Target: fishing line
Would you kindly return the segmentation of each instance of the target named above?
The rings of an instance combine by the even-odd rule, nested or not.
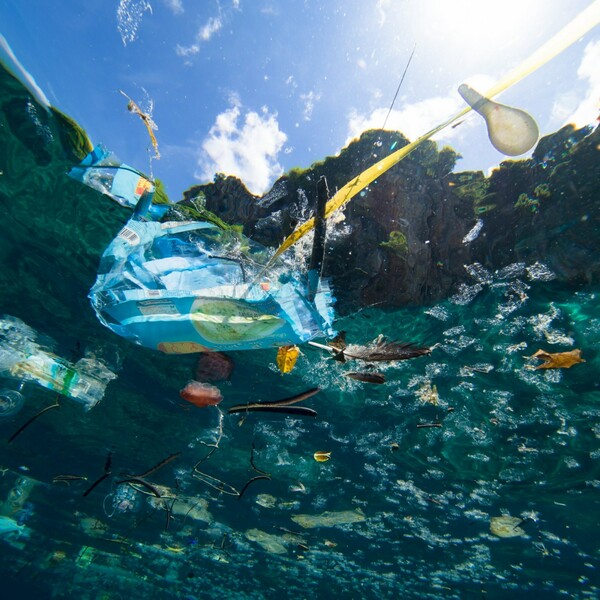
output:
[[[385,129],[388,119],[390,115],[399,92],[408,70],[410,64],[414,55],[416,48],[416,44],[415,44],[406,65],[397,88],[391,104],[381,129]]]

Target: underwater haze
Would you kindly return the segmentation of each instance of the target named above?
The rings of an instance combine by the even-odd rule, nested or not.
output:
[[[586,8],[600,22],[600,2],[532,2],[514,19],[498,16],[500,55],[478,49],[497,3],[478,2],[469,25],[468,2],[456,2],[460,20],[440,3],[364,2],[216,2],[199,8],[187,0],[43,3],[1,2],[0,127],[0,566],[2,597],[107,600],[144,597],[162,599],[378,598],[600,598],[600,182],[597,61],[600,37],[590,15],[566,47],[542,46]],[[211,350],[230,343],[225,354],[133,342],[128,319],[102,312],[108,292],[92,305],[87,297],[99,274],[108,274],[115,298],[132,283],[144,289],[142,327],[159,313],[155,281],[143,287],[137,263],[124,276],[103,253],[114,240],[135,239],[134,219],[171,231],[198,218],[220,232],[230,261],[256,271],[262,293],[292,282],[298,292],[281,313],[298,317],[313,300],[295,274],[308,268],[311,237],[294,243],[288,259],[267,272],[264,266],[284,239],[315,213],[316,181],[325,175],[334,201],[349,180],[360,186],[327,224],[324,272],[333,297],[335,337],[320,305],[283,362],[279,341],[248,350],[237,326],[256,315],[242,309],[217,328],[218,314],[204,313],[201,332],[221,331]],[[143,184],[135,217],[122,196],[69,176],[99,142],[114,151]],[[482,94],[504,80],[500,101],[527,111],[514,145],[495,136],[497,103],[459,85],[467,81]],[[159,217],[139,214],[149,188]],[[503,78],[531,55],[530,72]],[[219,254],[196,241],[196,258]],[[360,179],[379,161],[389,160],[369,181]],[[393,158],[414,142],[414,154]],[[116,254],[119,269],[129,258]]]

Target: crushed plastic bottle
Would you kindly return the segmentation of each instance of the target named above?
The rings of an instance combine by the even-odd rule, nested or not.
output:
[[[37,334],[34,330],[15,317],[6,316],[0,319],[0,374],[24,381],[30,381],[78,401],[88,410],[93,407],[103,398],[107,384],[117,376],[104,364],[95,358],[85,357],[73,364],[41,348],[36,342]]]

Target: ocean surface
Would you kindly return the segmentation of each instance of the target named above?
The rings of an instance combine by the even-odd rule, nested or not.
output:
[[[79,158],[68,155],[64,124],[33,100],[21,84],[3,71],[0,90],[0,228],[0,314],[15,316],[36,331],[40,345],[74,363],[87,353],[99,357],[116,373],[101,402],[87,413],[77,402],[28,381],[20,388],[25,402],[19,413],[0,416],[0,500],[5,518],[0,533],[1,597],[102,599],[139,598],[516,598],[599,598],[600,419],[598,286],[559,284],[545,264],[515,263],[495,272],[470,264],[471,283],[436,305],[393,310],[369,308],[335,322],[352,343],[364,344],[380,336],[432,348],[431,355],[377,366],[387,383],[374,386],[344,376],[358,365],[333,361],[325,351],[304,345],[295,370],[282,376],[271,350],[229,353],[236,365],[230,380],[217,384],[225,399],[218,407],[197,408],[179,398],[179,391],[193,376],[197,355],[169,356],[131,345],[99,324],[87,300],[101,253],[128,217],[128,211],[68,178],[65,173]],[[282,399],[315,387],[322,391],[302,403],[318,411],[316,418],[265,414],[227,415],[233,404]],[[566,369],[535,369],[541,362],[528,358],[540,349],[549,353],[580,351],[584,361]],[[60,407],[46,411],[8,442],[27,421],[57,401]],[[118,483],[139,474],[150,486]],[[5,377],[0,388],[19,390],[19,382]],[[317,453],[330,453],[329,460],[316,461]]]

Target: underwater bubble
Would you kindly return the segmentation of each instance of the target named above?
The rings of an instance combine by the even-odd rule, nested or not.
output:
[[[540,262],[536,262],[533,266],[527,267],[526,271],[529,278],[534,281],[550,281],[556,278],[556,274],[550,270],[547,266]]]
[[[447,321],[450,316],[448,310],[441,306],[435,306],[423,312],[441,321]]]
[[[117,9],[117,19],[118,23],[117,27],[123,43],[125,47],[128,42],[132,42],[136,40],[141,21],[145,12],[148,11],[152,14],[152,8],[150,4],[144,0],[121,0]]]
[[[473,227],[464,237],[462,241],[463,245],[469,243],[475,240],[478,236],[483,226],[483,219],[478,219]]]
[[[487,284],[492,282],[493,278],[491,272],[483,267],[481,264],[476,262],[470,265],[465,265],[465,269],[469,275],[479,283]]]
[[[482,291],[484,286],[480,283],[470,286],[464,283],[459,285],[458,291],[456,294],[449,298],[449,301],[454,304],[460,305],[464,305],[468,304]]]
[[[496,279],[500,280],[507,279],[513,279],[523,275],[525,271],[525,263],[521,262],[516,262],[518,263],[513,263],[496,271],[494,274]]]

